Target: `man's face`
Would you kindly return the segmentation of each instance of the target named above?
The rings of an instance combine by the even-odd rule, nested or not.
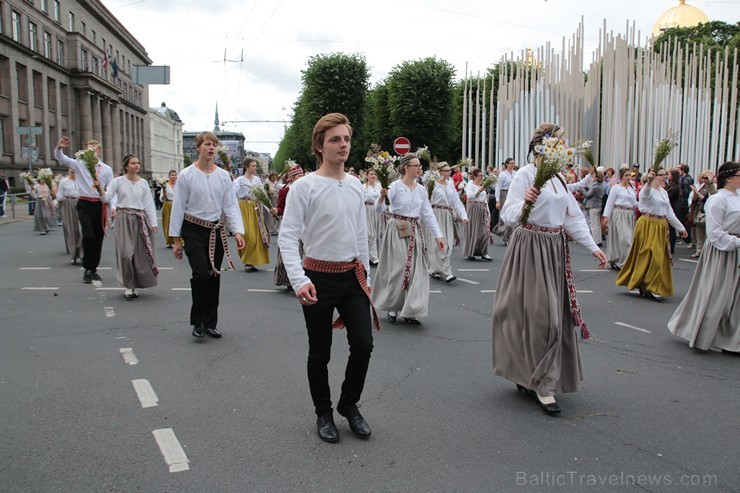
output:
[[[215,156],[218,145],[217,143],[210,140],[204,140],[198,148],[199,158],[212,160]]]
[[[335,163],[341,163],[342,165],[347,161],[351,146],[351,137],[348,129],[345,124],[340,124],[328,129],[325,134],[323,144],[319,146],[317,150],[322,154],[322,162]]]

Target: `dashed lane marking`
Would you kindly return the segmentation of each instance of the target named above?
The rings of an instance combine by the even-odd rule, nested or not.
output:
[[[457,269],[459,273],[460,272],[490,272],[490,269],[484,268],[480,268],[482,269]]]
[[[131,348],[120,348],[119,351],[123,356],[124,362],[132,366],[138,364],[139,360],[136,357]]]
[[[479,285],[481,283],[477,282],[463,278],[458,277],[457,280],[462,282],[475,285]]]
[[[184,471],[189,469],[189,461],[176,436],[171,428],[153,430],[153,435],[168,466],[171,473]]]
[[[23,287],[20,289],[25,290],[57,290],[61,288],[57,287]]]
[[[697,264],[699,260],[685,259],[682,258],[678,260],[682,261]]]
[[[438,294],[442,292],[443,291],[437,290],[430,290],[429,293],[431,293]]]
[[[113,307],[104,307],[104,311],[105,315],[107,318],[111,318],[115,316],[115,312]]]
[[[172,291],[191,291],[191,288],[172,288]]]
[[[649,334],[653,333],[649,330],[643,329],[632,325],[620,322],[615,322],[615,325],[622,326],[628,328],[645,333]]]
[[[21,270],[51,270],[51,267],[22,267],[18,269]]]
[[[496,290],[481,290],[481,293],[496,293]]]
[[[609,272],[609,270],[605,269],[581,269],[580,272]]]
[[[123,291],[126,289],[122,287],[99,287],[94,290],[99,291]]]
[[[248,292],[272,293],[282,293],[287,291],[283,289],[282,289],[247,289]]]
[[[149,381],[145,379],[139,379],[131,381],[141,404],[143,408],[154,407],[158,405],[158,398]]]

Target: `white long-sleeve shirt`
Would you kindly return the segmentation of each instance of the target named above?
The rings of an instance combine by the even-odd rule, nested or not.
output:
[[[217,167],[210,173],[204,173],[194,164],[184,169],[180,174],[176,183],[169,229],[170,236],[175,237],[180,236],[185,213],[206,221],[217,221],[224,213],[230,230],[235,233],[244,234],[244,226],[229,172]]]
[[[499,174],[495,189],[495,198],[497,202],[500,201],[502,191],[508,191],[512,181],[515,173],[512,171],[504,170]]]
[[[591,236],[588,225],[573,195],[556,176],[544,185],[527,222],[533,225],[548,228],[554,228],[563,227],[570,237],[593,253],[599,249]],[[536,170],[535,165],[529,164],[520,169],[516,174],[509,189],[506,202],[500,213],[500,217],[509,227],[516,228],[519,224],[523,208],[525,204],[524,193],[533,186]]]
[[[433,233],[434,237],[439,238],[443,236],[435,217],[425,187],[417,183],[412,190],[404,184],[402,180],[398,180],[389,185],[388,196],[390,203],[388,208],[391,213],[410,218],[420,218],[422,224]],[[382,211],[385,207],[385,201],[379,201],[376,205],[376,209]]]
[[[466,184],[465,188],[465,192],[468,202],[478,202],[487,203],[487,195],[485,190],[480,190],[480,185],[477,184],[472,180]]]
[[[669,222],[677,231],[681,232],[685,231],[685,229],[672,210],[668,194],[666,190],[662,188],[653,188],[648,182],[641,190],[639,196],[639,209],[641,213],[661,216],[665,216]]]
[[[368,273],[370,272],[363,184],[347,173],[341,181],[312,173],[291,184],[279,233],[278,242],[284,264],[291,284],[296,292],[311,282],[303,269],[299,248],[299,240],[302,240],[306,257],[333,262],[349,262],[356,258],[360,260]]]
[[[63,153],[62,149],[57,147],[54,151],[54,158],[64,166],[74,169],[77,183],[80,192],[80,196],[95,198],[99,198],[100,194],[93,185],[93,178],[84,163],[75,159],[70,158]],[[97,178],[103,188],[106,189],[114,179],[114,174],[112,168],[101,161],[96,164],[97,174]]]
[[[740,246],[740,237],[734,236],[740,234],[740,190],[734,193],[728,190],[723,188],[713,195],[709,197],[705,205],[707,238],[718,250],[729,251],[737,250]]]
[[[380,183],[376,183],[373,187],[368,184],[363,184],[364,194],[364,202],[368,203],[371,202],[375,204],[380,195],[381,187]]]
[[[633,209],[638,207],[636,196],[636,190],[631,186],[625,187],[619,184],[612,187],[607,200],[603,215],[604,217],[611,218],[611,215],[615,206],[628,207]]]
[[[450,207],[454,210],[456,217],[462,220],[469,220],[464,206],[461,201],[452,181],[448,179],[446,184],[443,184],[437,181],[433,192],[431,202],[432,205],[436,205]]]
[[[65,199],[74,199],[79,198],[80,193],[76,181],[68,177],[64,177],[59,183],[57,191],[56,197],[59,202],[63,201]]]
[[[106,190],[106,194],[102,197],[102,201],[108,203],[115,201],[117,208],[125,208],[144,211],[146,215],[149,227],[157,227],[157,220],[156,211],[151,191],[146,180],[140,179],[134,182],[125,176],[119,176],[113,180]]]
[[[261,179],[257,176],[255,176],[250,179],[247,176],[243,175],[235,179],[233,183],[233,188],[236,193],[237,198],[240,200],[246,199],[247,200],[252,200],[253,198],[251,194],[251,187],[255,185],[263,186],[263,184]]]
[[[167,183],[166,183],[163,189],[162,198],[171,201],[174,199],[174,188],[169,182]]]

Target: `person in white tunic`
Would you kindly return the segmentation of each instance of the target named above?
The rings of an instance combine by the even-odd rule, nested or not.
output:
[[[169,234],[169,225],[172,208],[172,204],[174,197],[174,190],[177,178],[177,171],[173,169],[168,172],[168,181],[162,189],[161,197],[162,205],[162,228],[165,238],[166,248],[172,248],[174,244],[174,239]]]
[[[599,260],[600,268],[606,267],[606,256],[593,241],[587,224],[574,197],[567,189],[564,177],[560,174],[548,181],[539,192],[533,185],[537,166],[545,158],[534,150],[546,139],[552,137],[562,138],[562,129],[550,123],[543,123],[535,132],[529,146],[535,162],[522,167],[514,177],[501,217],[508,226],[514,229],[501,266],[492,313],[493,372],[516,384],[517,389],[531,395],[547,413],[559,413],[561,408],[553,396],[557,394],[579,391],[583,373],[577,338],[577,328],[586,339],[589,333],[581,316],[570,264],[567,236],[584,246]],[[519,224],[525,202],[535,203],[526,225]]]
[[[611,187],[602,218],[603,223],[608,227],[607,242],[607,254],[611,268],[619,271],[626,261],[634,236],[635,220],[635,211],[638,207],[636,190],[632,182],[633,178],[628,169],[620,169],[620,183]]]
[[[348,422],[351,430],[362,439],[372,435],[369,426],[357,407],[364,385],[373,346],[371,311],[377,330],[381,327],[370,301],[368,244],[363,184],[343,170],[350,151],[352,130],[347,116],[333,112],[319,119],[313,130],[312,144],[318,170],[293,183],[287,199],[278,240],[285,267],[298,300],[302,305],[309,343],[307,368],[310,391],[317,417],[318,437],[327,442],[339,441],[339,433],[334,422],[327,366],[330,361],[333,329],[346,326],[349,354],[337,410]],[[306,257],[301,259],[299,242],[302,238]],[[331,323],[335,308],[341,318]]]
[[[441,250],[445,248],[444,238],[433,212],[425,187],[418,183],[420,162],[414,153],[408,153],[401,158],[399,168],[401,179],[394,182],[386,189],[381,189],[381,197],[388,196],[390,203],[388,207],[388,219],[379,256],[379,265],[376,273],[375,286],[372,295],[373,302],[379,309],[388,310],[387,318],[393,323],[399,315],[409,324],[420,325],[418,318],[427,316],[429,295],[429,278],[426,263],[426,247],[421,225],[429,229],[434,237],[437,248]],[[384,200],[378,200],[376,207],[381,212],[385,206]]]
[[[467,200],[467,214],[469,219],[469,223],[466,229],[465,236],[464,256],[469,260],[474,260],[476,256],[480,256],[482,260],[490,262],[493,260],[488,254],[488,246],[493,240],[490,225],[491,218],[487,202],[487,195],[482,187],[483,175],[483,171],[477,168],[472,168],[470,172],[471,179],[465,186],[465,193]]]
[[[257,163],[254,158],[248,157],[242,162],[244,174],[234,180],[233,187],[238,199],[243,222],[243,228],[246,233],[244,248],[239,251],[246,272],[254,272],[258,270],[256,266],[270,263],[269,252],[270,234],[266,226],[264,214],[264,206],[252,196],[252,186],[263,187],[263,183],[257,174]]]
[[[71,263],[76,266],[82,255],[82,236],[76,210],[77,202],[80,194],[79,189],[73,168],[69,168],[67,177],[63,178],[59,183],[56,198],[60,205],[62,217],[62,224],[65,242],[66,251],[71,257]]]
[[[452,274],[451,261],[452,252],[456,242],[456,221],[468,224],[468,216],[450,177],[451,168],[447,162],[439,162],[436,168],[441,178],[436,181],[431,198],[432,209],[443,236],[445,245],[443,250],[432,248],[427,251],[428,265],[428,271],[430,276],[437,279],[444,278],[448,284],[456,280],[456,276]],[[434,232],[424,227],[425,243],[434,244]]]
[[[378,181],[376,171],[371,168],[366,171],[367,181],[363,186],[364,190],[364,199],[366,214],[368,234],[368,242],[370,265],[377,265],[378,261],[378,252],[380,237],[380,230],[382,223],[382,216],[377,211],[375,206],[380,196],[381,187]]]
[[[505,168],[498,176],[495,191],[496,208],[500,211],[505,204],[509,189],[515,173],[516,163],[515,159],[508,157],[504,163]],[[501,237],[506,245],[507,244],[513,230],[507,226],[499,217],[499,222],[493,227],[493,233]]]
[[[726,162],[718,170],[717,183],[721,190],[709,197],[705,205],[707,240],[701,252],[697,267],[687,294],[668,322],[668,327],[671,333],[688,341],[690,347],[702,350],[717,348],[727,352],[740,353],[740,162]]]
[[[173,255],[178,259],[183,259],[183,246],[192,270],[191,285],[192,304],[190,314],[193,337],[202,338],[207,334],[217,339],[223,335],[217,328],[220,285],[220,268],[225,254],[233,270],[233,264],[229,255],[227,236],[221,218],[223,213],[235,238],[238,248],[244,248],[243,226],[230,174],[216,166],[214,160],[219,141],[213,132],[202,132],[196,136],[196,146],[198,150],[198,160],[181,172],[176,183],[170,227],[170,234],[174,239]]]
[[[104,203],[116,202],[116,219],[114,224],[117,272],[117,280],[125,289],[124,295],[128,300],[139,297],[136,289],[157,286],[158,269],[156,265],[153,234],[158,231],[155,205],[151,191],[147,182],[139,176],[141,166],[137,157],[130,154],[123,158],[122,168],[125,174],[114,179],[104,192],[100,187],[100,196]]]

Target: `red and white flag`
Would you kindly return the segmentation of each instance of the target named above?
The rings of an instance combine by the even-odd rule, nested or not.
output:
[[[104,57],[102,63],[102,67],[105,69],[107,69],[109,65],[109,57],[107,52],[105,52]]]

